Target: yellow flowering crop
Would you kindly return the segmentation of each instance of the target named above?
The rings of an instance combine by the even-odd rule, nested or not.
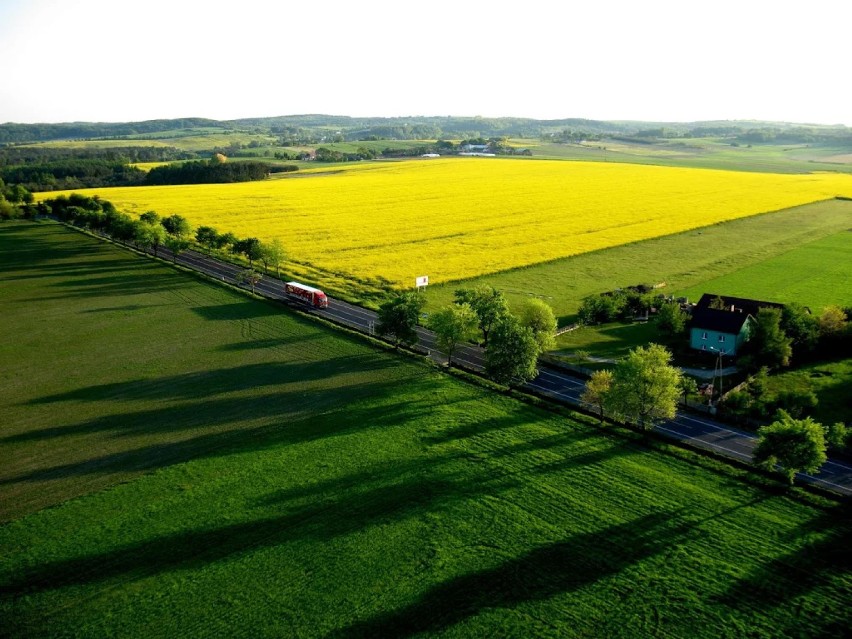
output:
[[[107,188],[82,191],[111,201],[121,210],[138,213],[155,209],[160,215],[181,214],[195,226],[209,225],[242,237],[281,238],[291,257],[324,270],[348,273],[360,278],[379,276],[409,286],[417,275],[429,275],[432,282],[449,281],[537,263],[838,196],[852,196],[852,176],[835,174],[783,175],[608,163],[469,158],[445,158],[397,162],[372,162],[349,167],[328,166],[292,177],[239,184]]]

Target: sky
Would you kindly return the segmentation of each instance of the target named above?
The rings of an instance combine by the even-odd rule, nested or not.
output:
[[[852,0],[769,1],[759,0],[558,0],[510,2],[503,0],[273,0],[148,0],[130,3],[119,0],[0,0],[0,122],[132,121],[185,117],[224,119],[315,113],[356,116],[511,116],[544,119],[575,118],[685,122],[740,119],[852,125],[852,49],[849,44]]]

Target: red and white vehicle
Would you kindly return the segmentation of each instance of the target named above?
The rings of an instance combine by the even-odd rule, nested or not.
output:
[[[285,285],[285,291],[288,296],[296,298],[316,308],[328,308],[328,299],[325,293],[318,289],[296,282],[287,282]]]

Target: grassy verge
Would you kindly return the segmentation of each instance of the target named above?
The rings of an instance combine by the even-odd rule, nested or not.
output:
[[[0,294],[7,303],[0,320],[6,339],[0,355],[21,364],[0,377],[3,520],[0,535],[0,614],[6,636],[230,636],[249,632],[272,636],[402,637],[419,634],[456,636],[841,636],[850,623],[848,604],[852,588],[845,542],[852,531],[848,508],[755,487],[721,465],[653,451],[640,437],[615,437],[570,413],[546,411],[446,375],[254,300],[51,224],[0,224]]]

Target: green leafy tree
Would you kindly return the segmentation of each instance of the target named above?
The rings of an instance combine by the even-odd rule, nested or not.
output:
[[[679,385],[679,390],[683,397],[684,404],[690,395],[694,395],[698,393],[698,386],[695,379],[686,375],[682,375]]]
[[[676,337],[681,335],[685,332],[687,316],[678,303],[665,302],[659,308],[657,314],[657,328],[663,334],[670,337]]]
[[[521,306],[518,316],[521,325],[529,328],[538,343],[540,352],[548,351],[554,348],[556,344],[555,334],[557,329],[557,321],[551,307],[542,300],[534,298],[525,301]]]
[[[410,291],[398,295],[382,304],[379,309],[376,330],[380,335],[390,335],[393,339],[394,346],[398,347],[401,343],[412,345],[418,342],[417,327],[418,318],[425,304],[425,298],[418,293]]]
[[[5,199],[1,193],[0,195],[0,220],[8,220],[20,217],[20,208],[14,205]]]
[[[158,248],[163,245],[167,236],[165,229],[159,224],[151,224],[151,245],[153,249],[154,255],[156,258],[158,255]]]
[[[752,398],[747,391],[731,391],[725,398],[722,407],[727,415],[738,417],[747,417],[750,411],[752,404]]]
[[[828,446],[838,451],[842,451],[845,449],[852,438],[852,431],[842,422],[837,422],[824,428],[826,441]]]
[[[201,226],[196,231],[195,237],[198,243],[207,248],[208,254],[217,246],[219,235],[216,229],[209,226]]]
[[[521,325],[519,321],[511,316],[506,316],[493,327],[490,340],[486,348],[485,369],[488,376],[499,383],[506,384],[512,383],[522,384],[537,376],[537,359],[540,352],[538,343],[531,329]]]
[[[804,389],[789,389],[778,392],[771,404],[778,410],[782,410],[794,418],[800,418],[811,414],[818,405],[818,398],[811,388]]]
[[[820,337],[832,337],[841,333],[847,328],[848,320],[845,311],[838,306],[833,305],[825,307],[819,317],[818,322]]]
[[[246,238],[243,252],[249,260],[250,268],[253,268],[253,262],[262,258],[263,254],[263,246],[260,240],[256,238]]]
[[[784,333],[791,341],[792,353],[797,357],[810,353],[815,349],[820,336],[819,319],[813,315],[803,306],[797,303],[789,303],[782,309],[780,325]]]
[[[429,326],[435,333],[438,346],[441,351],[447,354],[447,365],[451,364],[453,355],[458,344],[473,338],[476,330],[478,319],[476,314],[469,304],[463,303],[448,306],[432,314],[429,320]]]
[[[651,430],[657,422],[675,417],[677,400],[681,390],[682,372],[671,364],[672,355],[665,347],[653,343],[645,347],[638,347],[630,351],[627,357],[617,363],[613,371],[613,378],[611,392],[611,410],[624,418],[634,421],[644,430]]]
[[[253,270],[253,263],[262,257],[262,244],[258,238],[245,238],[247,239],[238,240],[232,244],[232,253],[245,255],[245,256],[249,261],[249,268]]]
[[[759,310],[755,319],[749,346],[753,365],[764,366],[771,368],[789,365],[792,353],[791,340],[784,332],[781,327],[781,310],[776,308],[764,307]]]
[[[596,407],[598,411],[601,423],[603,423],[605,416],[605,409],[608,403],[613,380],[613,374],[611,370],[595,370],[587,382],[580,399],[585,403]]]
[[[140,220],[146,223],[154,225],[159,224],[161,219],[159,215],[155,211],[151,210],[144,213],[140,215]]]
[[[136,222],[126,215],[122,215],[115,220],[111,226],[111,233],[113,238],[125,245],[129,242],[134,241]]]
[[[286,258],[286,253],[282,241],[277,238],[270,242],[262,244],[263,258],[265,265],[270,264],[275,267],[277,276],[280,277],[280,269]]]
[[[587,325],[591,325],[609,322],[616,320],[622,313],[625,307],[625,299],[623,295],[614,295],[594,295],[585,297],[578,312],[578,318],[580,322]]]
[[[176,263],[176,260],[180,253],[189,248],[189,241],[179,236],[168,235],[165,240],[164,245],[172,252],[173,258],[173,262]]]
[[[825,434],[823,427],[809,418],[796,420],[784,411],[780,411],[778,420],[769,425],[758,428],[758,442],[753,454],[753,460],[755,464],[768,470],[775,470],[776,466],[781,466],[780,472],[786,477],[789,484],[793,484],[797,472],[815,473],[827,460]]]
[[[192,231],[191,225],[187,219],[177,214],[162,218],[161,223],[167,233],[178,238],[187,238],[191,235]]]
[[[495,324],[503,317],[508,314],[508,304],[502,292],[489,285],[484,285],[471,289],[459,289],[455,291],[455,303],[460,304],[468,303],[478,317],[478,324],[483,336],[483,344],[487,346],[490,332]]]
[[[232,232],[228,232],[218,235],[216,238],[216,248],[220,250],[230,249],[233,251],[234,246],[240,241]]]
[[[264,275],[250,268],[241,271],[238,273],[236,278],[239,283],[248,284],[250,287],[252,292],[254,294],[256,286],[262,279]]]
[[[164,228],[159,223],[153,224],[141,220],[134,225],[134,242],[137,247],[144,249],[152,248],[155,256],[158,254],[158,249],[164,242],[166,238],[166,233]]]

